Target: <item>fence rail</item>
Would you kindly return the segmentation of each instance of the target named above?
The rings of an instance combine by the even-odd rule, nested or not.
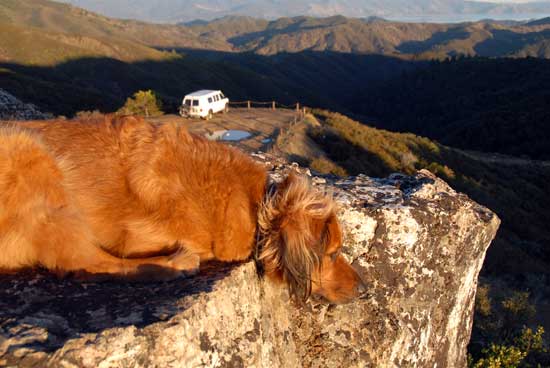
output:
[[[248,109],[262,107],[266,107],[275,110],[279,108],[282,109],[295,109],[297,113],[305,115],[306,111],[306,107],[301,107],[300,103],[289,105],[282,104],[275,101],[271,101],[267,102],[263,101],[256,101],[248,100],[246,101],[230,101],[228,106],[239,107],[245,107]]]
[[[289,110],[293,110],[296,112],[293,117],[289,122],[289,127],[291,127],[302,121],[305,118],[307,111],[306,107],[302,106],[298,103],[291,105],[287,105],[279,103],[275,101],[271,101],[267,102],[263,101],[256,101],[248,100],[246,101],[230,101],[229,104],[230,107],[243,108],[250,110],[253,108],[267,108],[273,110],[282,109]]]

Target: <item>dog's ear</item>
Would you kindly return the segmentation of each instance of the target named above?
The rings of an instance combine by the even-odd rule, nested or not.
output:
[[[261,257],[265,268],[266,274],[280,278],[286,283],[292,296],[302,300],[307,299],[311,293],[313,272],[320,266],[321,258],[324,252],[321,232],[324,224],[334,210],[334,203],[331,197],[320,191],[313,189],[306,178],[291,173],[279,186],[275,195],[262,205],[259,221],[261,230],[265,233]]]

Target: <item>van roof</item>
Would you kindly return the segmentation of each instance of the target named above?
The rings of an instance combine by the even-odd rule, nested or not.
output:
[[[185,97],[201,97],[212,94],[222,92],[219,90],[200,90],[193,92],[186,95]]]

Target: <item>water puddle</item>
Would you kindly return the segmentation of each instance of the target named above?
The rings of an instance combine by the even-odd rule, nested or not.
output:
[[[272,141],[272,139],[270,138],[266,138],[261,141],[263,144],[271,143]]]
[[[251,137],[253,135],[247,131],[239,130],[219,130],[209,134],[206,134],[205,137],[210,140],[233,141],[240,141]]]

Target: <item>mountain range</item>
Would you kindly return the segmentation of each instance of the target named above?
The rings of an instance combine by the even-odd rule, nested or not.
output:
[[[507,56],[518,57],[550,57],[550,18],[543,18],[536,21],[512,24],[495,21],[481,21],[456,24],[416,23],[395,22],[373,19],[348,18],[341,16],[322,18],[315,18],[302,16],[268,21],[246,17],[225,17],[211,22],[187,24],[186,28],[203,37],[234,51],[271,55],[287,52],[318,51],[328,51],[359,54],[379,54],[411,59],[441,59],[459,55],[497,57]]]
[[[11,37],[0,37],[0,61],[15,61],[30,64],[49,64],[84,56],[89,57],[104,56],[125,61],[166,59],[175,56],[165,52],[173,50],[189,53],[198,50],[256,53],[262,55],[270,55],[308,51],[320,52],[325,51],[356,54],[375,54],[417,60],[442,59],[458,55],[500,57],[504,56],[521,57],[550,57],[550,17],[528,22],[512,22],[484,21],[450,24],[393,22],[374,18],[365,19],[340,16],[317,18],[303,16],[271,20],[239,16],[229,16],[209,22],[194,22],[181,25],[155,24],[132,20],[122,20],[110,18],[76,7],[46,0],[3,0],[0,4],[0,31]]]
[[[229,15],[244,15],[269,19],[302,15],[317,17],[340,15],[359,17],[377,16],[403,20],[414,18],[426,20],[446,19],[450,21],[465,19],[478,19],[482,17],[507,18],[528,17],[550,13],[550,3],[546,1],[510,1],[502,2],[492,1],[436,0],[309,0],[158,0],[62,0],[72,4],[110,16],[120,18],[129,18],[149,21],[173,23],[198,19],[210,20]]]

